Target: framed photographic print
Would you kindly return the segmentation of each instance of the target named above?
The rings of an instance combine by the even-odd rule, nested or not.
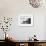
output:
[[[33,26],[33,16],[30,14],[20,14],[18,17],[18,22],[19,26]]]

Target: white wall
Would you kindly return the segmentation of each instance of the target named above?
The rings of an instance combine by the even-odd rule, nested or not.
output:
[[[46,12],[46,8],[32,8],[29,4],[28,0],[0,0],[0,16],[7,16],[5,17],[9,16],[7,17],[13,17],[13,20],[11,30],[9,31],[11,35],[12,34],[15,38],[16,36],[17,40],[26,40],[30,37],[31,37],[35,34],[36,34],[38,39],[41,40],[45,40],[46,39],[45,36],[46,32],[45,34],[45,26],[46,28],[45,23],[45,18]],[[33,19],[34,23],[32,27],[22,27],[18,26],[18,22],[17,24],[18,20],[18,15],[20,14],[32,14],[34,17],[34,21]],[[1,38],[0,39],[2,39],[2,35]],[[1,32],[2,32],[2,31],[1,30]],[[1,34],[1,33],[0,32],[0,34]]]

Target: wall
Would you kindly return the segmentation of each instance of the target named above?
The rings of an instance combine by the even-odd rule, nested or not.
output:
[[[0,0],[0,16],[2,16],[2,17],[4,16],[8,17],[6,16],[11,17],[13,17],[13,20],[12,25],[10,31],[7,31],[14,36],[12,37],[16,37],[17,40],[26,40],[30,37],[31,37],[35,34],[36,34],[38,39],[41,40],[45,40],[46,39],[45,36],[46,32],[45,34],[45,26],[46,28],[45,23],[45,18],[46,12],[46,8],[34,8],[30,6],[28,0]],[[17,21],[18,23],[18,18],[19,14],[32,14],[34,17],[34,21],[33,19],[34,23],[32,27],[24,27],[18,26],[18,25]],[[0,39],[2,39],[2,35],[1,37],[0,35]],[[2,32],[2,30],[1,32],[0,34],[3,35],[1,34]]]

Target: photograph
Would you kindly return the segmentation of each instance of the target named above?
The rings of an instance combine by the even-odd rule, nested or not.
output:
[[[29,15],[31,14],[27,15],[26,14],[24,15],[19,15],[18,20],[19,27],[20,26],[33,26],[33,15]]]

